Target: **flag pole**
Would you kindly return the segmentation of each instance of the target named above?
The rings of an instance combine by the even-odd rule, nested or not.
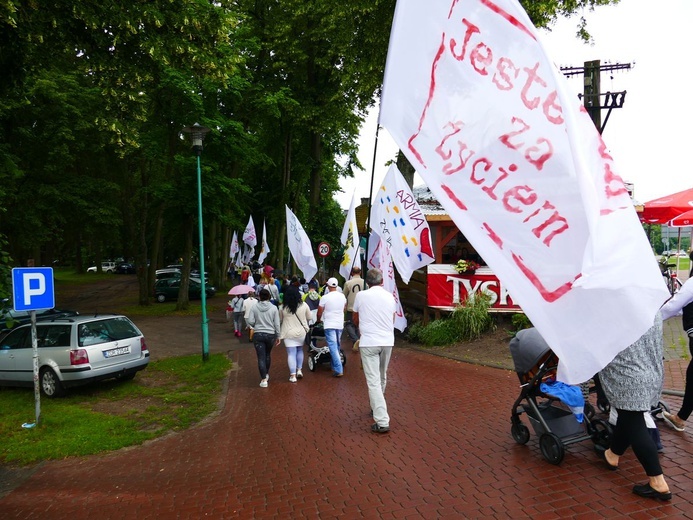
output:
[[[368,202],[368,210],[366,220],[366,245],[365,252],[366,266],[368,266],[368,262],[370,230],[371,225],[370,220],[372,201],[376,161],[378,143],[379,131],[380,127],[379,123],[380,117],[378,117],[378,124],[376,128],[373,157],[371,173],[371,181]],[[363,280],[363,289],[366,289],[366,273],[364,273]]]

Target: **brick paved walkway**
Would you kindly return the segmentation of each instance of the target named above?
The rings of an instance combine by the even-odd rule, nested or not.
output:
[[[102,456],[45,463],[26,482],[0,500],[1,518],[85,519],[310,518],[378,519],[425,518],[693,518],[693,453],[691,432],[675,433],[664,425],[660,428],[665,448],[662,463],[675,498],[667,505],[633,495],[630,488],[646,478],[630,450],[622,459],[619,471],[606,471],[589,441],[568,446],[561,466],[552,466],[542,458],[534,431],[528,445],[520,446],[510,437],[510,407],[519,393],[517,376],[510,371],[466,364],[412,350],[397,349],[392,358],[388,396],[392,433],[380,436],[372,434],[365,383],[356,355],[349,352],[345,378],[333,379],[328,365],[323,365],[296,384],[289,383],[284,350],[275,350],[269,389],[259,389],[255,355],[249,344],[238,342],[230,354],[239,367],[231,374],[225,405],[219,415],[196,428],[137,447]],[[668,361],[667,384],[679,386],[682,361]],[[678,398],[666,398],[674,408]]]

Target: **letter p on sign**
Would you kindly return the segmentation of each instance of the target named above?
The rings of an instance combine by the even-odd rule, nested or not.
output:
[[[35,310],[50,309],[55,306],[55,302],[53,272],[52,268],[14,268],[12,271],[14,309],[18,311],[30,311]]]

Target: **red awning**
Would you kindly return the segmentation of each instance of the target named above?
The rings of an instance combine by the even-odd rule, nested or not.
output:
[[[690,210],[684,213],[683,213],[671,220],[670,225],[674,227],[682,227],[693,226],[693,210]]]
[[[666,224],[676,217],[686,212],[693,210],[693,188],[687,190],[653,200],[645,203],[643,211],[640,217],[642,222],[654,224]]]

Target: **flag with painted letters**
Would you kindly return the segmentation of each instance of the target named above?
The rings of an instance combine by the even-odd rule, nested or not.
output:
[[[374,197],[371,210],[371,227],[378,229],[378,233],[387,243],[396,268],[404,282],[408,284],[413,272],[431,263],[435,260],[430,237],[430,229],[425,217],[409,186],[396,165],[392,164],[389,169],[384,180]]]
[[[243,242],[249,246],[254,249],[257,244],[257,237],[255,228],[252,216],[250,216],[249,221],[244,231],[242,238]]]
[[[585,110],[541,44],[530,19],[516,0],[440,0],[433,2],[398,0],[390,40],[379,119],[461,231],[506,287],[560,359],[558,378],[569,384],[585,382],[652,326],[656,312],[669,295],[626,189],[606,145]]]
[[[234,259],[237,255],[240,249],[237,232],[235,230],[234,232],[230,247],[229,258]]]
[[[396,282],[393,262],[387,242],[381,238],[378,234],[377,230],[373,230],[369,237],[368,246],[368,258],[367,263],[368,269],[373,268],[377,268],[381,270],[383,274],[383,288],[392,294],[396,303],[396,309],[394,321],[394,327],[403,333],[407,326],[407,320],[401,302]]]

